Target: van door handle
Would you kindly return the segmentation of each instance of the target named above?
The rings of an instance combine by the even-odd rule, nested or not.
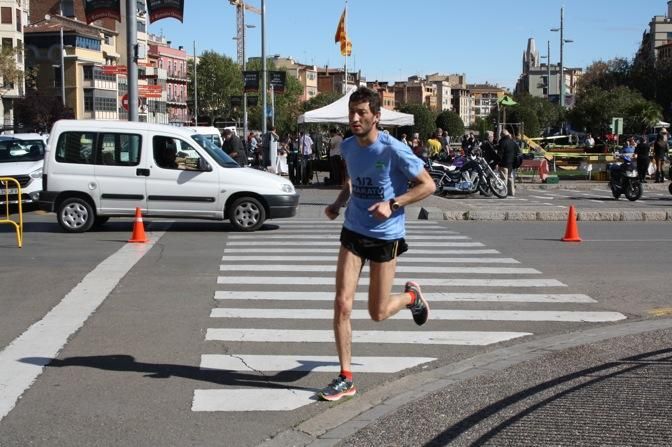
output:
[[[137,169],[136,170],[136,175],[139,176],[146,176],[146,177],[150,176],[150,170],[145,168],[139,168]]]

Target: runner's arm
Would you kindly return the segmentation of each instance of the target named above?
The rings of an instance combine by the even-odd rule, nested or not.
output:
[[[350,197],[351,191],[351,183],[350,178],[347,178],[339,194],[334,202],[330,205],[325,208],[325,213],[329,219],[333,220],[339,215],[340,209],[346,204]]]

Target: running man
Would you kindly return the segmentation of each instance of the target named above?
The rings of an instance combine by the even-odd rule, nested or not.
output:
[[[405,239],[405,220],[404,207],[421,200],[435,192],[435,184],[424,168],[423,163],[406,145],[377,129],[381,114],[379,93],[361,86],[349,98],[349,124],[353,135],[342,143],[341,154],[346,164],[347,178],[341,191],[335,201],[324,210],[327,217],[333,220],[338,216],[341,208],[348,204],[340,237],[341,245],[338,257],[333,324],[341,371],[338,377],[319,393],[320,398],[331,401],[356,394],[351,368],[351,348],[352,334],[350,316],[361,271],[366,260],[370,260],[370,278],[368,308],[372,321],[383,321],[404,308],[409,308],[416,324],[422,325],[428,320],[429,308],[418,283],[407,281],[403,294],[391,294],[396,269],[397,257],[408,249]],[[416,185],[408,190],[409,179]]]

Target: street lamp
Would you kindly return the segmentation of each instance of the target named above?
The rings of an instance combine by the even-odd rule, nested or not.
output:
[[[564,67],[563,61],[564,53],[564,43],[573,43],[573,40],[568,39],[564,39],[564,7],[561,7],[561,13],[560,28],[553,28],[549,31],[556,32],[560,32],[560,65],[559,69],[560,79],[560,103],[563,108],[565,107],[565,90]]]

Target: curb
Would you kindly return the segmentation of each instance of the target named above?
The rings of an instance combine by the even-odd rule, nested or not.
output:
[[[422,220],[467,221],[567,221],[568,210],[550,210],[540,211],[518,210],[443,210],[437,207],[421,207],[417,219]],[[610,222],[656,221],[654,222],[672,221],[672,211],[650,210],[605,209],[601,210],[593,210],[577,211],[577,221]]]
[[[489,352],[429,371],[417,373],[380,386],[352,400],[336,405],[288,430],[281,432],[261,443],[258,447],[270,447],[299,446],[322,447],[333,446],[384,416],[388,415],[405,405],[444,388],[483,374],[500,371],[526,361],[537,359],[545,355],[588,344],[625,336],[642,334],[672,328],[672,318],[659,320],[646,320],[609,326],[602,326],[572,333],[552,336]],[[400,389],[407,390],[401,394],[394,395],[393,391]]]

